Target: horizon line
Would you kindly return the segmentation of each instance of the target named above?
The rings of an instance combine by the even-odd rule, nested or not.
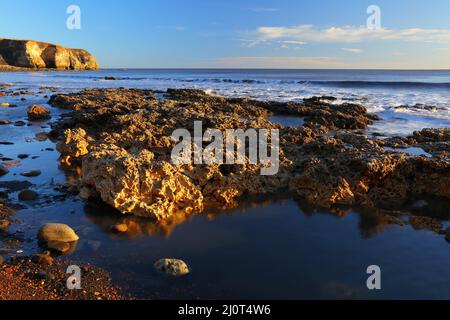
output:
[[[107,67],[105,68],[99,68],[99,70],[266,70],[289,71],[350,71],[450,71],[450,68],[434,69],[426,69],[420,68],[416,69],[398,68],[291,68],[249,68],[227,67],[228,68],[220,67],[213,67],[209,68],[205,67]]]

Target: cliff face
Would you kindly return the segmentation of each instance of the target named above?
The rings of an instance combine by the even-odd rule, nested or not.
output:
[[[23,40],[0,39],[0,67],[12,67],[36,69],[51,69],[74,70],[98,70],[98,64],[94,56],[85,50],[79,49],[69,49],[61,46],[43,42]]]

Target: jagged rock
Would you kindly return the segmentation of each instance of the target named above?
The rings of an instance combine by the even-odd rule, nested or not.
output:
[[[450,128],[435,129],[427,128],[420,131],[418,131],[414,132],[412,138],[419,142],[437,142],[450,141]]]
[[[82,70],[98,70],[98,65],[96,59],[90,53],[85,50],[77,49],[69,49],[58,45],[35,41],[7,39],[0,39],[0,68],[12,69],[17,68],[44,69]]]
[[[187,176],[182,174],[180,169],[167,162],[157,162],[153,161],[154,156],[151,152],[143,150],[139,155],[132,155],[124,150],[110,150],[106,149],[89,154],[83,159],[82,174],[84,183],[95,187],[101,196],[102,200],[124,213],[132,213],[139,216],[153,217],[158,220],[166,218],[175,211],[182,211],[191,213],[203,211],[203,197],[200,190]]]
[[[180,212],[186,214],[199,212],[211,205],[227,208],[235,206],[239,198],[245,195],[273,194],[287,189],[314,204],[326,207],[338,205],[357,205],[382,208],[399,206],[415,195],[428,195],[450,198],[450,161],[444,158],[431,158],[411,156],[401,152],[384,150],[388,142],[367,137],[359,133],[374,121],[363,106],[350,104],[334,105],[320,99],[299,103],[264,102],[247,99],[230,99],[209,95],[197,90],[168,90],[164,100],[155,99],[151,90],[123,89],[90,89],[74,94],[54,95],[50,101],[54,106],[74,110],[54,128],[62,137],[57,149],[68,159],[75,158],[82,161],[82,184],[107,203],[123,213],[168,220]],[[170,136],[175,129],[185,128],[192,133],[194,120],[202,120],[205,127],[223,130],[237,128],[245,130],[251,128],[280,129],[280,170],[276,176],[260,176],[261,165],[249,165],[247,157],[241,165],[173,165],[169,156],[176,142]],[[285,115],[305,117],[305,126],[290,128],[266,120],[273,115]],[[432,139],[447,143],[448,135],[434,132]],[[414,139],[400,139],[396,142],[410,146]]]
[[[78,159],[88,153],[88,149],[89,143],[86,135],[86,131],[80,128],[73,130],[68,129],[64,133],[64,139],[57,144],[57,150],[61,153],[62,157],[62,162],[67,164],[71,164],[71,159]]]
[[[49,110],[44,107],[37,105],[33,105],[31,106],[30,106],[27,112],[29,121],[33,121],[46,120],[51,118],[51,114]]]

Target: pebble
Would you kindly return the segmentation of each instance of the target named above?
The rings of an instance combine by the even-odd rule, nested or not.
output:
[[[27,154],[19,154],[17,157],[22,160],[25,159],[26,159],[30,156]]]
[[[31,190],[24,190],[19,193],[19,200],[24,201],[32,201],[37,199],[38,198],[38,194],[35,192]]]
[[[43,173],[39,170],[33,170],[31,171],[26,172],[20,174],[23,176],[26,177],[36,177],[41,175]]]
[[[14,126],[19,127],[21,127],[26,125],[26,122],[22,121],[16,121],[14,124]]]
[[[9,103],[3,102],[1,104],[0,102],[0,107],[8,107],[11,105]]]
[[[184,261],[177,259],[161,259],[154,264],[155,269],[160,272],[170,276],[177,277],[183,276],[189,274],[190,270],[188,266]]]
[[[6,120],[0,120],[0,125],[6,125],[10,124],[10,121]]]

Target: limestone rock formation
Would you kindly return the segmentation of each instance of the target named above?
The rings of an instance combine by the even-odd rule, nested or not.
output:
[[[450,199],[450,162],[446,156],[450,150],[448,129],[430,130],[415,133],[413,137],[382,140],[368,137],[363,132],[376,118],[363,107],[355,104],[333,105],[319,99],[296,103],[286,103],[257,101],[244,98],[234,99],[212,96],[196,90],[168,90],[165,99],[157,99],[151,90],[123,89],[92,89],[73,94],[60,94],[52,97],[50,104],[73,111],[55,126],[55,133],[61,141],[58,147],[64,159],[76,159],[81,167],[81,184],[93,191],[105,202],[123,213],[154,218],[166,222],[178,213],[190,214],[200,212],[211,205],[221,208],[234,207],[242,196],[270,194],[288,191],[312,204],[325,207],[353,205],[378,208],[402,206],[409,199],[424,195]],[[184,128],[192,134],[194,121],[202,120],[205,127],[220,129],[280,129],[280,170],[274,177],[260,175],[261,164],[250,164],[247,157],[242,164],[227,165],[211,164],[176,165],[172,163],[170,155],[175,143],[171,136],[175,129]],[[404,152],[385,149],[395,143],[407,148],[413,145],[440,151],[429,158],[425,156],[410,156]],[[287,115],[303,117],[305,124],[299,127],[288,127],[269,121],[270,117]]]
[[[69,49],[58,45],[36,41],[7,39],[0,39],[0,69],[9,69],[14,70],[14,68],[41,69],[81,70],[98,70],[98,64],[94,56],[85,50],[79,49]]]

